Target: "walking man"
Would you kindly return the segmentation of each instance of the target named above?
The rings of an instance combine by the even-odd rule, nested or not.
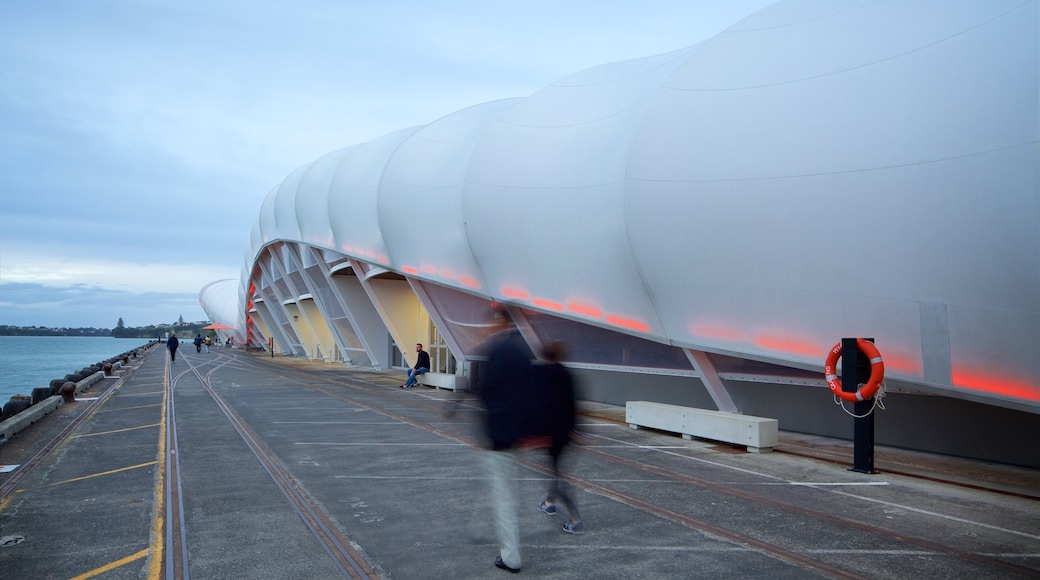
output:
[[[532,431],[532,412],[529,408],[533,400],[531,352],[504,309],[500,307],[495,310],[495,323],[499,330],[487,343],[488,357],[484,379],[478,387],[486,410],[486,432],[490,442],[490,451],[486,453],[492,489],[492,508],[500,553],[495,562],[496,567],[517,574],[521,569],[520,539],[518,511],[517,465],[513,453],[518,442]]]
[[[176,351],[179,346],[179,341],[175,335],[171,335],[168,339],[167,346],[170,352],[170,359],[173,363],[175,360]]]

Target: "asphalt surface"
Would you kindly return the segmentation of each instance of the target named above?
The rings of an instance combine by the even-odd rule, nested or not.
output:
[[[219,348],[199,355],[188,345],[172,365],[158,348],[0,446],[0,464],[21,466],[0,476],[0,578],[340,578],[345,576],[395,578],[490,578],[511,576],[493,565],[496,556],[477,402],[442,389],[398,389],[403,376]],[[586,525],[581,536],[563,533],[564,515],[548,516],[535,509],[549,482],[544,451],[519,452],[523,575],[550,578],[1019,578],[1040,578],[1040,471],[879,447],[874,455],[878,474],[853,473],[851,443],[784,432],[775,453],[752,454],[739,447],[626,426],[623,408],[582,401],[579,427],[588,441],[572,449],[564,467]],[[346,571],[290,498],[303,496],[357,560],[361,569]]]

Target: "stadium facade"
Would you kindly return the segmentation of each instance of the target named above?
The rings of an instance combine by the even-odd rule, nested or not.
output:
[[[648,400],[776,418],[784,430],[849,438],[852,423],[827,390],[821,369],[828,351],[841,337],[872,337],[885,359],[887,410],[877,412],[878,443],[1035,466],[1040,463],[1040,151],[1040,12],[1037,1],[777,2],[708,40],[671,53],[609,64],[578,72],[523,98],[487,102],[332,153],[295,170],[266,197],[251,235],[241,279],[215,282],[202,289],[199,300],[211,319],[233,327],[236,341],[290,355],[374,369],[410,366],[416,341],[429,346],[438,382],[463,388],[489,327],[491,303],[506,304],[534,351],[547,340],[563,340],[585,399],[615,403]]]

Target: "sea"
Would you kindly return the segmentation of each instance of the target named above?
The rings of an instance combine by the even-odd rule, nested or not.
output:
[[[68,374],[147,344],[149,339],[139,338],[37,336],[0,336],[0,407],[16,394],[30,395],[35,387],[49,386],[51,380],[64,378]]]

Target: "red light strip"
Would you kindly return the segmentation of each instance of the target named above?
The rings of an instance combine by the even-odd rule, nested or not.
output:
[[[475,289],[480,289],[480,283],[474,278],[467,276],[462,276],[458,279],[460,283],[468,287]]]
[[[643,332],[650,332],[650,327],[645,322],[630,318],[613,315],[608,315],[606,319],[607,322],[613,325]]]
[[[567,309],[574,313],[593,318],[602,318],[602,311],[598,308],[592,305],[585,303],[573,301],[567,303]]]
[[[417,268],[410,266],[402,266],[401,269],[404,272],[409,274],[416,275],[420,272]]]
[[[953,385],[971,390],[1036,402],[1040,402],[1040,384],[1034,383],[1015,377],[1002,376],[1000,373],[988,372],[978,369],[954,366],[951,371]]]
[[[525,291],[521,289],[513,287],[503,287],[501,290],[502,295],[511,298],[523,300],[527,300],[529,298],[529,294]]]
[[[819,358],[825,356],[826,350],[809,341],[786,336],[761,334],[756,336],[753,340],[754,344],[759,347],[765,349],[778,351],[801,356]]]
[[[557,311],[563,311],[564,309],[563,304],[553,301],[545,299],[539,298],[535,298],[530,302],[534,305],[540,307]]]

